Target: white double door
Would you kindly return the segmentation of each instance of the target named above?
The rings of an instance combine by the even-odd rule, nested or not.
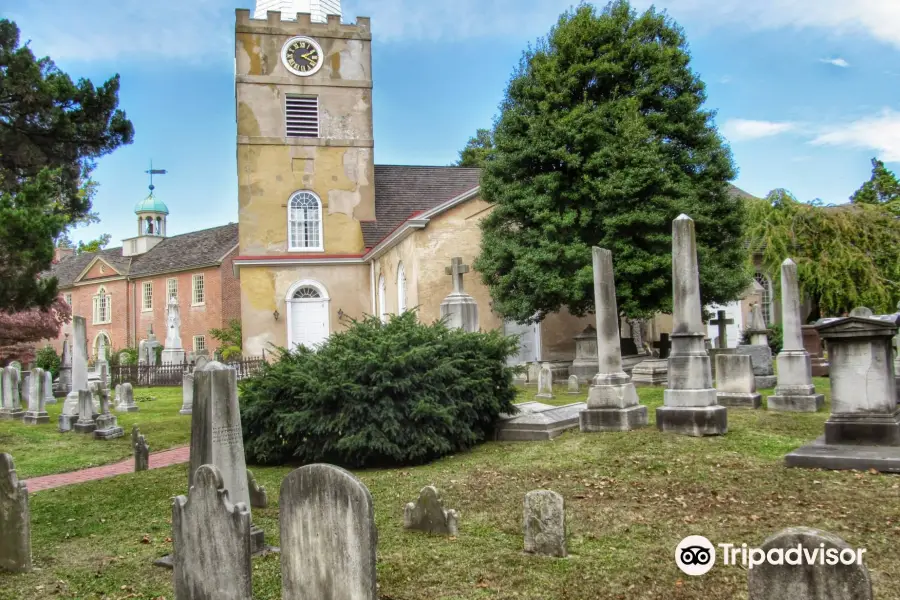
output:
[[[328,299],[315,298],[317,299],[292,299],[288,301],[290,313],[289,334],[289,347],[303,345],[310,349],[314,349],[319,344],[325,341],[328,336]]]

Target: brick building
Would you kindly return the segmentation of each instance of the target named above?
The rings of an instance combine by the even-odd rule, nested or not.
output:
[[[209,334],[209,329],[225,327],[232,319],[240,319],[240,286],[231,265],[238,248],[238,224],[232,224],[170,237],[166,235],[167,206],[153,195],[152,187],[150,195],[135,206],[138,224],[138,236],[124,240],[121,247],[76,255],[72,249],[58,249],[56,258],[49,275],[57,277],[61,294],[72,307],[73,314],[86,317],[89,355],[96,358],[99,347],[104,345],[116,351],[126,348],[136,348],[151,326],[161,342],[165,341],[167,304],[169,297],[176,296],[180,308],[182,345],[187,352],[202,350],[214,351],[218,344]],[[66,327],[53,345],[60,352],[65,334],[70,328]]]

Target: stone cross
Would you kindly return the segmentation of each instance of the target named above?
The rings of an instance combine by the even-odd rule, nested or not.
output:
[[[661,333],[659,341],[652,343],[653,347],[659,350],[659,358],[664,359],[668,358],[670,351],[671,347],[671,343],[670,339],[669,334],[665,333]]]
[[[447,275],[451,275],[453,283],[453,294],[459,294],[463,292],[463,274],[469,272],[469,266],[464,264],[461,257],[455,257],[451,259],[451,266],[445,268],[445,272]]]
[[[31,572],[32,564],[29,499],[26,484],[18,480],[13,460],[9,454],[0,453],[0,531],[4,532],[0,538],[0,571],[17,572]]]
[[[251,557],[250,544],[251,517],[249,507],[243,503],[231,503],[221,472],[213,465],[202,465],[197,469],[188,497],[179,496],[174,499],[172,513],[172,525],[174,545],[173,562],[174,572],[173,581],[175,598],[197,600],[246,600],[252,597]]]
[[[728,348],[727,339],[727,325],[734,324],[734,320],[726,318],[728,314],[723,310],[719,310],[717,313],[717,319],[709,321],[711,325],[717,325],[718,331],[717,347],[721,349]]]
[[[375,524],[373,499],[367,487],[348,471],[328,464],[312,464],[297,469],[287,475],[282,483],[279,502],[282,579],[282,599],[309,598],[319,600],[376,600],[376,555],[378,534]]]
[[[433,486],[426,486],[420,492],[419,498],[414,502],[407,503],[404,509],[404,528],[454,537],[458,535],[458,514],[456,510],[444,508],[440,492]]]
[[[534,490],[526,494],[524,502],[524,548],[525,552],[562,558],[567,556],[566,543],[566,530],[564,510],[564,501],[561,495],[556,492],[548,490]]]

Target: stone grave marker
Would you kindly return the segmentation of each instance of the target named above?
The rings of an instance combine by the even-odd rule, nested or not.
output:
[[[86,323],[84,317],[74,316],[72,321],[73,335],[73,342],[71,348],[72,361],[71,374],[71,390],[66,397],[60,419],[59,429],[64,432],[72,429],[71,423],[80,413],[80,391],[88,389],[87,347],[86,330]],[[64,416],[70,423],[62,423]]]
[[[199,355],[196,360],[194,366],[194,371],[196,371],[205,368],[208,363],[210,362],[209,358],[203,355]]]
[[[590,382],[597,372],[598,363],[597,332],[593,324],[589,324],[581,333],[574,337],[575,345],[575,358],[569,370],[571,374],[576,376],[580,382]]]
[[[535,490],[525,494],[524,507],[524,552],[562,558],[567,556],[566,541],[566,530],[563,497],[556,492],[548,490]]]
[[[18,480],[13,460],[9,454],[0,453],[0,533],[0,570],[16,573],[32,571],[32,562],[30,528],[30,513],[28,493],[25,483]]]
[[[768,330],[762,312],[761,306],[757,303],[751,307],[751,315],[748,330],[750,337],[750,345],[739,345],[735,351],[739,354],[745,354],[750,356],[757,389],[764,389],[773,388],[776,384],[776,379],[774,371],[772,352],[768,341]]]
[[[0,420],[15,420],[23,418],[24,412],[22,409],[20,400],[18,379],[19,375],[18,371],[12,366],[8,366],[0,370],[0,386],[2,386],[2,394],[0,397]]]
[[[717,400],[719,404],[727,407],[760,408],[761,404],[761,395],[756,390],[756,385],[750,356],[739,354],[718,354],[716,358],[716,378]]]
[[[116,396],[117,402],[116,410],[120,412],[138,412],[139,408],[135,402],[132,384],[127,382],[117,386]]]
[[[176,600],[249,600],[252,596],[251,556],[250,545],[251,514],[246,504],[231,502],[221,474],[214,465],[201,465],[194,474],[194,481],[187,496],[178,496],[173,500],[172,525],[174,545],[174,574],[173,581]]]
[[[43,389],[44,405],[54,404],[58,403],[53,394],[53,381],[52,372],[47,369],[44,373]]]
[[[134,468],[135,472],[149,470],[149,459],[150,449],[143,434],[138,434],[137,436],[133,436],[133,440],[136,437],[133,447],[134,451]]]
[[[247,474],[250,503],[252,508],[267,508],[268,504],[268,501],[266,489],[258,484],[252,472],[248,469]]]
[[[423,531],[429,533],[454,537],[458,535],[458,514],[456,510],[444,508],[440,492],[433,486],[426,486],[420,492],[419,498],[414,502],[407,503],[404,508],[404,529]]]
[[[717,329],[716,347],[722,349],[728,348],[727,331],[727,326],[733,324],[735,320],[727,318],[727,312],[724,310],[717,310],[717,318],[708,322],[712,325],[716,325]]]
[[[801,326],[803,348],[806,350],[810,358],[810,366],[811,374],[815,377],[829,377],[830,365],[829,361],[825,356],[823,342],[815,326],[811,324],[805,324]]]
[[[118,438],[124,436],[124,429],[118,425],[116,416],[110,413],[109,402],[109,389],[102,389],[99,391],[100,399],[100,413],[96,418],[96,428],[93,435],[97,439],[102,439],[106,440]]]
[[[475,332],[479,330],[478,305],[474,298],[463,290],[463,275],[469,271],[469,266],[464,264],[461,257],[453,257],[451,261],[451,265],[445,268],[446,274],[451,276],[453,288],[451,293],[443,300],[440,306],[440,313],[442,318],[446,319],[446,323],[449,328],[458,328],[470,332]]]
[[[760,548],[768,555],[771,551],[783,551],[784,564],[771,564],[767,561],[748,570],[749,600],[873,600],[872,584],[867,568],[856,560],[851,560],[852,564],[844,564],[843,558],[859,557],[856,551],[840,538],[830,533],[808,528],[797,527],[785,529],[766,540]],[[821,564],[818,556],[836,552],[838,560],[836,565]],[[817,553],[814,561],[801,560],[800,552],[812,554]],[[790,564],[789,560],[800,564]]]
[[[577,375],[570,375],[568,382],[568,389],[567,393],[570,395],[577,395],[581,393],[580,388],[579,379]]]
[[[555,398],[553,391],[553,376],[551,368],[549,364],[543,363],[540,369],[538,377],[538,392],[535,397],[550,399]]]
[[[289,600],[307,598],[319,600],[376,600],[376,557],[377,535],[372,497],[367,487],[348,471],[331,465],[313,464],[294,470],[282,482],[279,505],[281,535],[282,599]]]
[[[96,428],[96,424],[94,418],[94,409],[92,395],[90,391],[86,390],[79,390],[79,415],[77,420],[74,424],[73,428],[75,432],[85,434],[92,434]]]
[[[526,402],[515,405],[517,413],[511,414],[500,414],[495,433],[495,439],[499,441],[531,441],[548,440],[558,436],[565,431],[579,426],[580,413],[588,407],[584,401],[561,406],[556,406],[535,402]]]
[[[183,405],[179,412],[181,415],[188,415],[192,414],[193,400],[194,377],[193,373],[184,373],[183,378],[183,384],[182,388],[183,394]]]
[[[25,424],[35,425],[49,423],[49,415],[45,409],[45,405],[46,397],[44,391],[46,380],[43,369],[38,368],[33,368],[28,381],[29,390],[28,399],[28,410],[22,419]]]

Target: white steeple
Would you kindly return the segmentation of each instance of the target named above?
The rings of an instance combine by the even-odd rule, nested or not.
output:
[[[265,19],[267,11],[281,11],[283,20],[296,20],[296,13],[310,13],[312,22],[326,23],[328,14],[341,15],[341,0],[257,0],[253,17],[255,19]]]

